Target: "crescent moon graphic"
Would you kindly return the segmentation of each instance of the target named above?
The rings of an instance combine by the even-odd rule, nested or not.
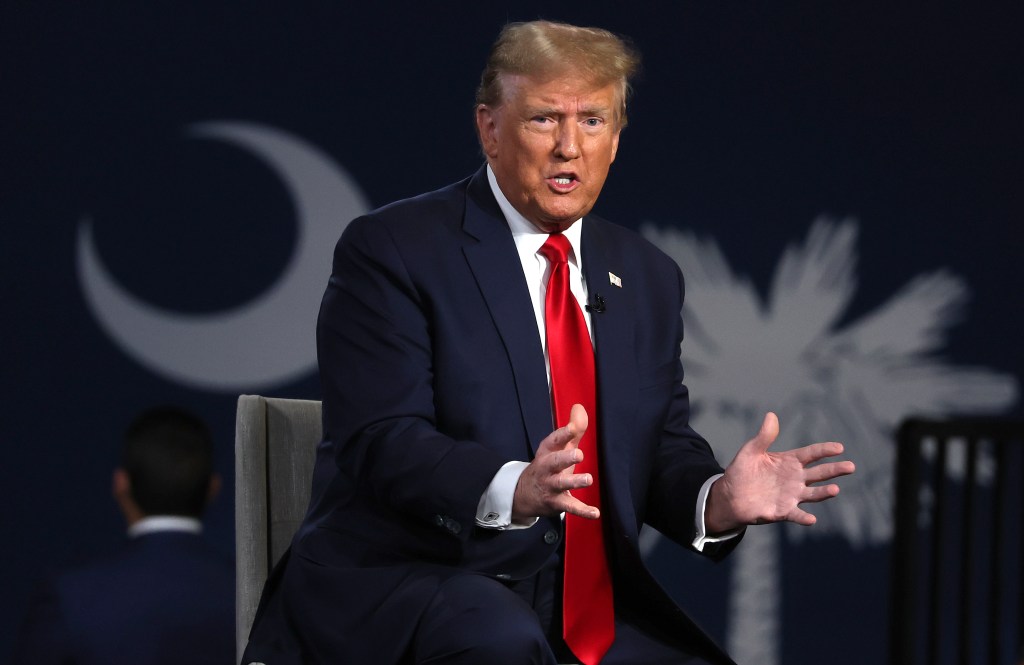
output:
[[[364,194],[347,172],[315,147],[287,133],[265,126],[239,122],[214,122],[190,125],[186,135],[232,143],[259,157],[278,174],[292,198],[297,216],[297,236],[294,251],[278,280],[261,295],[237,307],[212,314],[190,315],[165,310],[134,297],[113,279],[97,253],[90,219],[80,221],[77,240],[77,272],[86,302],[103,329],[129,355],[156,374],[174,382],[205,390],[233,392],[263,388],[300,378],[316,368],[315,336],[313,326],[329,273],[333,248],[347,222],[369,210]]]

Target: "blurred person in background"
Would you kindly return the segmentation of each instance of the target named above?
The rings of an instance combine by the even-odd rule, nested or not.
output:
[[[15,664],[144,665],[163,663],[220,664],[234,662],[234,568],[231,560],[211,547],[202,537],[201,514],[220,489],[221,479],[212,469],[212,439],[204,422],[191,413],[175,407],[158,407],[140,414],[125,432],[121,465],[113,471],[112,492],[128,525],[128,540],[116,554],[45,579],[31,602],[15,648]]]

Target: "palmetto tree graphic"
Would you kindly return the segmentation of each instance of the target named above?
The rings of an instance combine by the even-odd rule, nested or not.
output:
[[[815,527],[753,527],[735,554],[729,593],[728,649],[740,665],[776,665],[779,659],[781,591],[779,559],[783,537],[798,540],[816,535],[840,534],[856,547],[889,540],[892,530],[891,506],[895,456],[894,433],[899,422],[908,415],[981,414],[1004,410],[1017,399],[1018,387],[1013,377],[984,369],[949,366],[934,355],[944,344],[948,327],[959,319],[969,295],[965,281],[943,270],[917,276],[880,306],[854,321],[837,327],[855,292],[857,223],[820,218],[813,223],[804,243],[789,246],[779,261],[765,303],[748,280],[732,272],[716,242],[678,230],[644,226],[642,233],[679,263],[686,279],[687,295],[683,313],[687,336],[681,349],[692,401],[694,427],[711,441],[724,464],[757,429],[766,410],[776,411],[782,426],[779,449],[825,440],[842,440],[858,468],[855,482],[845,483],[841,499],[812,507],[819,520]],[[643,541],[648,549],[656,542],[657,534]]]

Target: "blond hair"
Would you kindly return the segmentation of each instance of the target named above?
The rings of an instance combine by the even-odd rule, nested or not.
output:
[[[501,74],[511,74],[533,76],[559,74],[570,69],[581,73],[599,86],[618,82],[618,124],[620,128],[627,124],[626,99],[631,92],[630,81],[639,68],[640,56],[623,38],[603,29],[545,21],[510,23],[503,28],[491,50],[476,95],[476,104],[496,108],[503,102]]]

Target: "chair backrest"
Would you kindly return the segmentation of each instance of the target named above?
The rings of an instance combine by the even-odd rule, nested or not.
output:
[[[268,398],[252,395],[241,395],[238,401],[236,417],[235,465],[236,565],[236,634],[239,658],[244,648],[264,584],[271,569],[288,547],[307,510],[316,449],[322,435],[321,403],[317,401]]]
[[[897,484],[890,613],[890,664],[895,665],[954,663],[1017,664],[1024,630],[1024,423],[980,420],[946,421],[910,420],[901,427],[898,438]]]

